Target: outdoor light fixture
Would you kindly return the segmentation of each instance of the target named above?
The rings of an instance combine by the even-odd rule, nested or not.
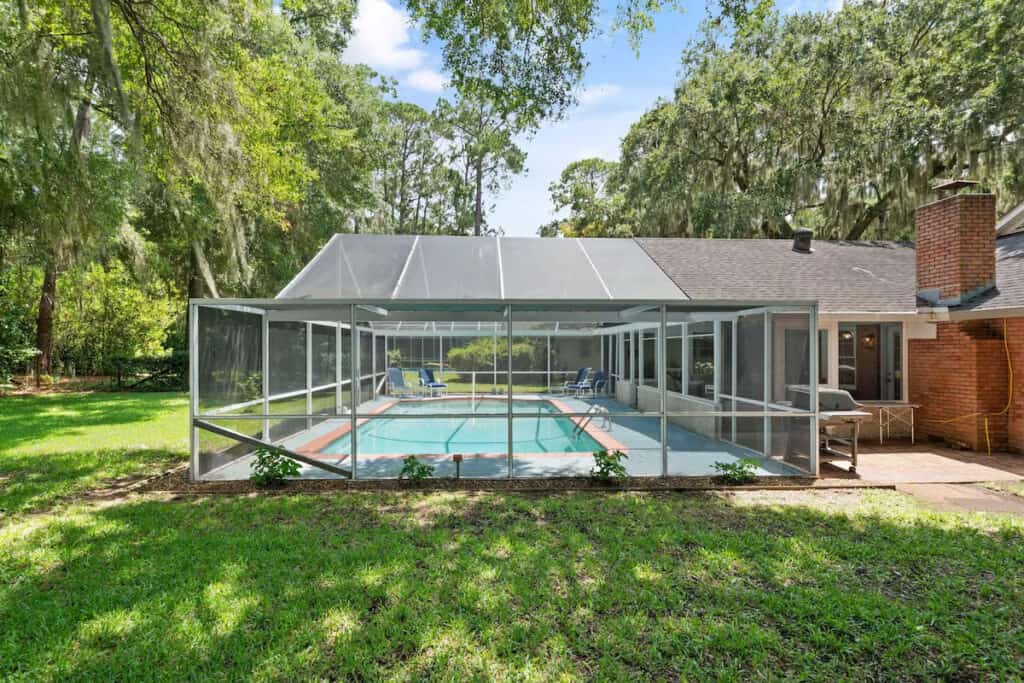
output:
[[[864,336],[863,340],[865,348],[870,349],[874,349],[876,345],[877,338],[874,333],[869,333]]]
[[[844,330],[841,334],[841,338],[845,341],[847,341],[851,340],[854,336],[852,332],[848,330]]]

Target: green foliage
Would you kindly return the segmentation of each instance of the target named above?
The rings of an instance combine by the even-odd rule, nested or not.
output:
[[[120,360],[143,356],[165,355],[164,343],[169,329],[178,316],[177,305],[165,296],[150,296],[135,285],[123,266],[115,262],[108,270],[97,264],[66,273],[59,281],[58,287],[62,294],[62,302],[56,318],[56,346],[65,366],[73,366],[79,374],[112,374]]]
[[[1024,3],[963,0],[909,0],[901,3],[849,2],[834,11],[787,13],[774,10],[771,2],[723,0],[723,17],[706,23],[702,36],[683,51],[681,77],[672,100],[658,102],[635,123],[622,141],[619,164],[597,183],[582,175],[577,161],[552,188],[553,202],[571,210],[559,229],[566,234],[634,234],[659,236],[786,237],[795,225],[812,227],[821,239],[904,239],[912,236],[912,210],[933,197],[930,187],[937,179],[969,175],[998,193],[1003,210],[1024,200],[1024,150],[1020,112],[1024,55]]]
[[[618,164],[598,158],[588,158],[571,163],[563,170],[559,180],[550,184],[549,191],[554,209],[558,212],[566,208],[569,212],[569,219],[540,227],[538,233],[542,236],[553,236],[560,234],[569,237],[630,237],[633,233],[633,222],[617,177]]]
[[[594,453],[593,456],[595,464],[591,471],[590,476],[594,479],[607,482],[614,481],[621,481],[627,478],[628,474],[622,461],[628,459],[628,456],[620,450],[616,450],[609,453],[606,449]]]
[[[267,487],[283,485],[288,477],[297,477],[302,469],[297,462],[289,458],[282,450],[271,447],[260,447],[254,453],[254,460],[251,465],[252,471],[250,478],[257,485]]]
[[[402,368],[403,358],[401,350],[397,348],[391,348],[387,354],[389,367],[395,367]]]
[[[736,485],[750,483],[756,481],[757,475],[758,464],[755,460],[748,458],[742,458],[736,461],[728,462],[717,461],[713,464],[713,468],[720,473],[720,478],[726,483]]]
[[[424,480],[429,478],[433,475],[435,468],[425,463],[421,463],[415,456],[409,455],[403,459],[403,464],[398,478],[415,482]]]
[[[473,338],[470,342],[446,350],[447,360],[451,368],[461,371],[489,371],[493,369],[495,353],[501,364],[507,356],[507,345],[499,338],[495,349],[495,340],[491,337]],[[512,346],[512,363],[518,367],[536,367],[541,353],[541,345],[538,340],[527,338],[516,338]]]
[[[31,306],[24,296],[23,280],[14,269],[1,269],[0,274],[0,384],[6,384],[12,375],[24,369],[28,361],[38,353],[33,343],[32,336]]]

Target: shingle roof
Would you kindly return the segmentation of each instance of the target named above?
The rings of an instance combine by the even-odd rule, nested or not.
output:
[[[915,252],[912,244],[884,242],[814,241],[811,254],[794,252],[791,240],[738,239],[642,238],[637,241],[676,284],[693,299],[737,300],[818,298],[820,311],[824,313],[859,312],[896,313],[912,313],[916,311]]]
[[[993,311],[999,309],[1024,307],[1024,231],[998,238],[996,244],[996,290],[963,305],[959,310],[982,311]]]

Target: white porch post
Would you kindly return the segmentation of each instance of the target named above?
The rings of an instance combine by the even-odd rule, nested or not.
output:
[[[269,315],[267,311],[264,311],[261,321],[261,358],[262,392],[263,397],[262,410],[264,416],[270,414],[269,349],[270,342],[269,327]],[[267,442],[271,442],[270,429],[270,422],[269,418],[265,418],[262,422],[262,432],[263,440]]]
[[[342,414],[344,404],[342,382],[343,337],[342,332],[342,325],[339,321],[335,326],[335,357],[335,375],[336,403],[335,414]]]
[[[811,475],[815,477],[819,476],[819,457],[818,416],[819,409],[818,398],[818,353],[817,332],[818,318],[816,303],[809,312],[809,329],[813,334],[809,347],[809,384],[810,390],[809,394],[810,407],[813,413],[810,422],[810,451],[809,456],[810,460],[809,467]]]
[[[507,336],[507,366],[506,370],[508,387],[506,400],[507,418],[507,477],[512,479],[514,463],[513,401],[512,356],[513,339],[512,328],[512,305],[506,305]]]
[[[199,366],[198,333],[198,304],[190,302],[189,307],[189,407],[189,436],[191,463],[189,477],[192,482],[200,479],[199,466],[199,433],[195,423],[196,416],[199,411],[199,386],[198,382]]]
[[[667,334],[667,309],[666,305],[660,305],[660,322],[658,336],[656,343],[656,368],[660,398],[660,434],[662,457],[662,477],[668,477],[668,456],[667,419],[667,384],[666,380],[667,368],[666,358]]]
[[[306,429],[312,429],[312,388],[313,384],[312,379],[312,323],[306,322],[305,327],[306,369]]]
[[[768,412],[771,395],[772,383],[772,334],[771,325],[773,316],[766,310],[763,315],[764,319],[763,395],[762,409]],[[772,453],[771,435],[771,418],[766,415],[763,420],[763,452],[766,458]]]
[[[550,335],[546,337],[546,360],[547,392],[549,395],[552,391],[551,378],[551,339]]]
[[[732,411],[737,412],[737,403],[736,399],[738,386],[738,372],[737,368],[738,352],[739,330],[739,316],[735,316],[732,321],[731,367],[731,381]],[[731,441],[736,444],[737,438],[737,419],[735,416],[731,418]]]
[[[376,372],[377,366],[377,355],[376,334],[371,333],[371,362],[372,366],[371,375],[371,399],[377,399],[377,376]]]
[[[839,321],[833,318],[828,320],[825,325],[825,329],[827,329],[827,364],[828,380],[827,385],[831,388],[839,388],[839,346],[840,342],[839,331]]]
[[[350,419],[350,435],[351,479],[357,479],[357,458],[358,454],[357,437],[357,431],[358,421],[356,415],[359,402],[358,397],[359,390],[358,381],[359,368],[358,359],[358,351],[359,343],[355,305],[350,305]]]

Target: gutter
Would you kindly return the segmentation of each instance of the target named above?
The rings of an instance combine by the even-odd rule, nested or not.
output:
[[[948,311],[946,320],[961,321],[985,319],[1011,318],[1024,317],[1024,307],[1018,306],[1014,307],[996,308],[991,309],[957,310]]]

